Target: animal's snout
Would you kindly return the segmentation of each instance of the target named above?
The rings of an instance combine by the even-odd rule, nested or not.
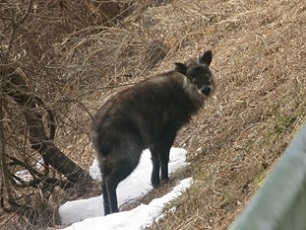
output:
[[[212,87],[210,86],[205,86],[201,89],[201,93],[207,96],[211,96],[210,95],[212,91]]]

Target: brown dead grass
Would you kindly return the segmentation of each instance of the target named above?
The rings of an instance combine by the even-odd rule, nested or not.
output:
[[[241,212],[259,186],[262,179],[266,176],[301,125],[305,122],[305,81],[306,33],[305,35],[306,8],[303,1],[254,1],[250,0],[212,1],[178,0],[167,4],[145,8],[125,19],[123,28],[110,28],[102,32],[94,39],[95,43],[90,46],[93,51],[86,61],[93,62],[101,52],[108,54],[101,58],[107,63],[102,84],[118,85],[124,82],[136,82],[155,73],[173,68],[173,62],[185,60],[208,48],[212,49],[214,56],[212,67],[215,72],[218,82],[217,94],[209,102],[206,107],[190,124],[181,131],[175,145],[187,148],[191,167],[186,174],[182,173],[172,178],[172,183],[188,175],[193,175],[195,182],[191,189],[173,204],[177,207],[177,212],[168,214],[164,220],[154,225],[151,229],[226,229]],[[144,66],[142,53],[146,52],[151,40],[159,40],[169,49],[160,65],[147,72],[138,67]],[[87,96],[82,102],[94,112],[100,105],[99,98],[105,98],[106,91],[100,91]],[[138,202],[147,202],[169,190],[169,185],[154,191]],[[89,160],[93,151],[87,151]],[[134,205],[126,204],[125,210]]]
[[[186,35],[187,41],[192,40],[195,48],[201,45],[211,47],[215,54],[212,66],[215,70],[218,81],[218,91],[215,99],[210,101],[206,108],[194,121],[190,126],[181,132],[179,145],[186,144],[189,152],[190,161],[193,165],[195,181],[194,186],[180,199],[177,211],[173,214],[168,214],[167,218],[152,229],[226,229],[238,215],[258,188],[260,181],[267,174],[301,125],[305,122],[305,78],[306,36],[304,32],[306,17],[306,9],[302,1],[268,1],[264,2],[250,1],[205,1],[202,6],[208,13],[201,14],[208,22],[201,28],[195,26],[194,30]],[[187,4],[188,8],[194,4]]]
[[[210,0],[204,1],[188,0],[160,1],[156,3],[134,0],[133,5],[134,12],[116,27],[95,26],[86,28],[69,34],[62,43],[58,52],[62,52],[63,62],[68,63],[67,73],[80,80],[82,76],[91,76],[81,84],[63,89],[63,94],[76,98],[80,103],[70,109],[69,120],[78,122],[80,129],[78,134],[71,130],[59,131],[57,141],[66,154],[84,167],[88,167],[93,160],[94,152],[88,140],[90,117],[85,108],[91,113],[95,112],[116,86],[136,82],[153,74],[172,69],[174,62],[186,60],[209,48],[213,51],[214,56],[212,66],[218,82],[217,92],[200,114],[193,120],[189,126],[182,129],[176,141],[176,145],[187,149],[191,167],[173,177],[170,185],[153,191],[140,202],[148,202],[155,197],[168,191],[176,181],[190,175],[194,177],[194,184],[190,190],[174,203],[177,208],[176,213],[170,213],[151,229],[226,229],[241,212],[290,141],[296,132],[305,121],[306,91],[306,8],[303,0],[284,1],[227,0]],[[161,60],[145,63],[143,54],[147,54],[152,41],[160,41],[164,50]],[[124,208],[134,207],[129,204]]]

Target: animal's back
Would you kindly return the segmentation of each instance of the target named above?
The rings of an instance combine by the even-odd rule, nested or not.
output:
[[[116,189],[119,183],[127,177],[136,167],[139,161],[142,150],[149,147],[151,152],[153,166],[151,176],[151,182],[154,188],[169,180],[168,170],[169,156],[170,149],[173,144],[178,130],[203,106],[206,99],[212,95],[215,89],[215,80],[213,75],[209,68],[212,58],[212,51],[206,51],[203,55],[199,55],[197,64],[191,65],[187,65],[179,62],[175,63],[176,66],[175,71],[166,72],[158,76],[142,82],[119,93],[107,101],[98,111],[94,119],[92,130],[92,140],[97,152],[102,175],[102,186],[104,205],[104,211],[106,215],[115,212],[119,211],[117,199]]]
[[[132,87],[126,89],[116,95],[106,102],[99,110],[94,118],[93,127],[93,141],[95,146],[99,148],[123,139],[125,134],[129,137],[139,138],[143,148],[147,147],[157,140],[165,128],[173,128],[177,129],[189,120],[195,109],[193,103],[186,93],[183,87],[184,81],[184,77],[178,73],[173,71],[166,74],[161,75],[141,82]]]

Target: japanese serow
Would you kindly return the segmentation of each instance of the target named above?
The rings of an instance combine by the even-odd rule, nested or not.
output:
[[[189,122],[192,116],[198,112],[208,98],[214,93],[216,86],[215,78],[209,67],[212,60],[212,53],[209,49],[203,55],[199,55],[197,63],[187,65],[182,63],[175,63],[176,69],[156,76],[146,80],[126,89],[112,97],[98,110],[94,118],[92,126],[92,141],[96,151],[102,175],[102,188],[104,203],[104,211],[105,215],[119,211],[118,209],[116,189],[119,183],[132,173],[138,164],[141,154],[144,149],[149,148],[151,152],[153,167],[151,178],[151,182],[154,188],[169,180],[168,173],[169,152],[178,131],[181,127]]]

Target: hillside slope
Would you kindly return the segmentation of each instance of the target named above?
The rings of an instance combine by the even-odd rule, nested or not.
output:
[[[175,203],[177,210],[174,214],[168,214],[166,219],[154,227],[154,229],[226,229],[232,221],[236,218],[258,188],[262,180],[273,166],[293,136],[305,121],[306,101],[305,93],[306,61],[306,7],[304,1],[245,1],[175,1],[171,4],[147,12],[152,20],[158,21],[155,33],[165,34],[164,40],[172,45],[176,42],[170,56],[186,56],[210,47],[215,55],[212,65],[219,83],[215,99],[210,101],[207,106],[188,128],[184,129],[179,136],[178,144],[187,146],[192,164],[191,173],[196,179],[193,187],[183,198]],[[180,42],[176,41],[179,36]]]
[[[212,49],[214,55],[212,65],[218,84],[217,92],[214,98],[208,102],[206,107],[190,124],[181,131],[175,142],[176,146],[186,148],[189,154],[190,168],[178,175],[173,179],[192,175],[195,179],[194,185],[180,200],[173,202],[177,209],[174,214],[168,214],[164,220],[154,226],[153,229],[226,229],[241,212],[290,141],[293,136],[305,121],[306,86],[306,6],[302,0],[290,1],[255,1],[251,0],[239,1],[213,1],[180,0],[176,1],[166,1],[162,4],[149,4],[144,7],[138,0],[135,6],[137,10],[126,18],[118,27],[112,27],[102,31],[94,36],[94,42],[90,43],[90,50],[87,45],[79,52],[89,52],[86,62],[102,63],[103,78],[92,82],[97,88],[105,86],[105,81],[109,80],[110,87],[125,82],[136,82],[153,74],[172,69],[175,61],[187,60],[207,49]],[[100,105],[110,91],[102,89],[84,98],[83,102],[93,113]],[[167,53],[164,58],[155,68],[145,68],[152,65],[150,57],[154,59],[154,51],[151,40],[163,44],[161,49]],[[146,201],[152,199],[158,192],[154,191],[151,195],[142,199]],[[92,149],[87,157],[83,154],[83,159],[92,159]],[[84,124],[90,121],[85,119]]]
[[[148,202],[175,186],[176,181],[189,176],[194,177],[194,184],[190,190],[172,204],[176,207],[176,212],[167,214],[163,220],[153,226],[152,229],[226,229],[240,214],[300,127],[306,122],[306,7],[305,0],[204,0],[137,0],[107,1],[103,7],[102,1],[84,0],[75,1],[72,5],[69,1],[27,1],[33,8],[23,9],[26,5],[19,0],[15,0],[11,4],[3,3],[3,12],[18,17],[15,12],[25,11],[28,17],[21,18],[24,23],[16,37],[14,55],[28,50],[29,55],[15,61],[26,70],[29,83],[33,83],[36,92],[56,110],[59,124],[54,143],[70,158],[86,169],[92,164],[95,154],[89,139],[91,117],[109,95],[145,78],[174,68],[174,62],[182,62],[196,56],[208,49],[212,49],[213,57],[211,67],[216,76],[217,86],[216,94],[190,124],[181,130],[175,142],[175,146],[185,148],[188,152],[189,167],[173,176],[168,185],[154,190],[139,202]],[[59,219],[56,212],[59,205],[69,199],[77,199],[75,193],[72,198],[66,191],[51,191],[50,197],[34,196],[30,199],[37,202],[37,211],[42,210],[45,218],[40,225],[58,227]],[[16,222],[20,221],[18,226],[24,226],[23,222],[14,217],[16,213],[8,214],[0,211],[0,225],[12,230]],[[98,189],[84,188],[87,197],[99,194],[100,185],[93,185]],[[58,70],[53,73],[44,71],[46,66]],[[5,50],[8,41],[4,39],[1,48]],[[29,225],[31,229],[40,228],[37,224]],[[2,17],[2,21],[11,22],[10,18]],[[16,25],[12,22],[11,26],[13,31]],[[131,209],[132,205],[122,209]],[[12,217],[11,225],[7,224]],[[113,16],[117,18],[109,20]]]

